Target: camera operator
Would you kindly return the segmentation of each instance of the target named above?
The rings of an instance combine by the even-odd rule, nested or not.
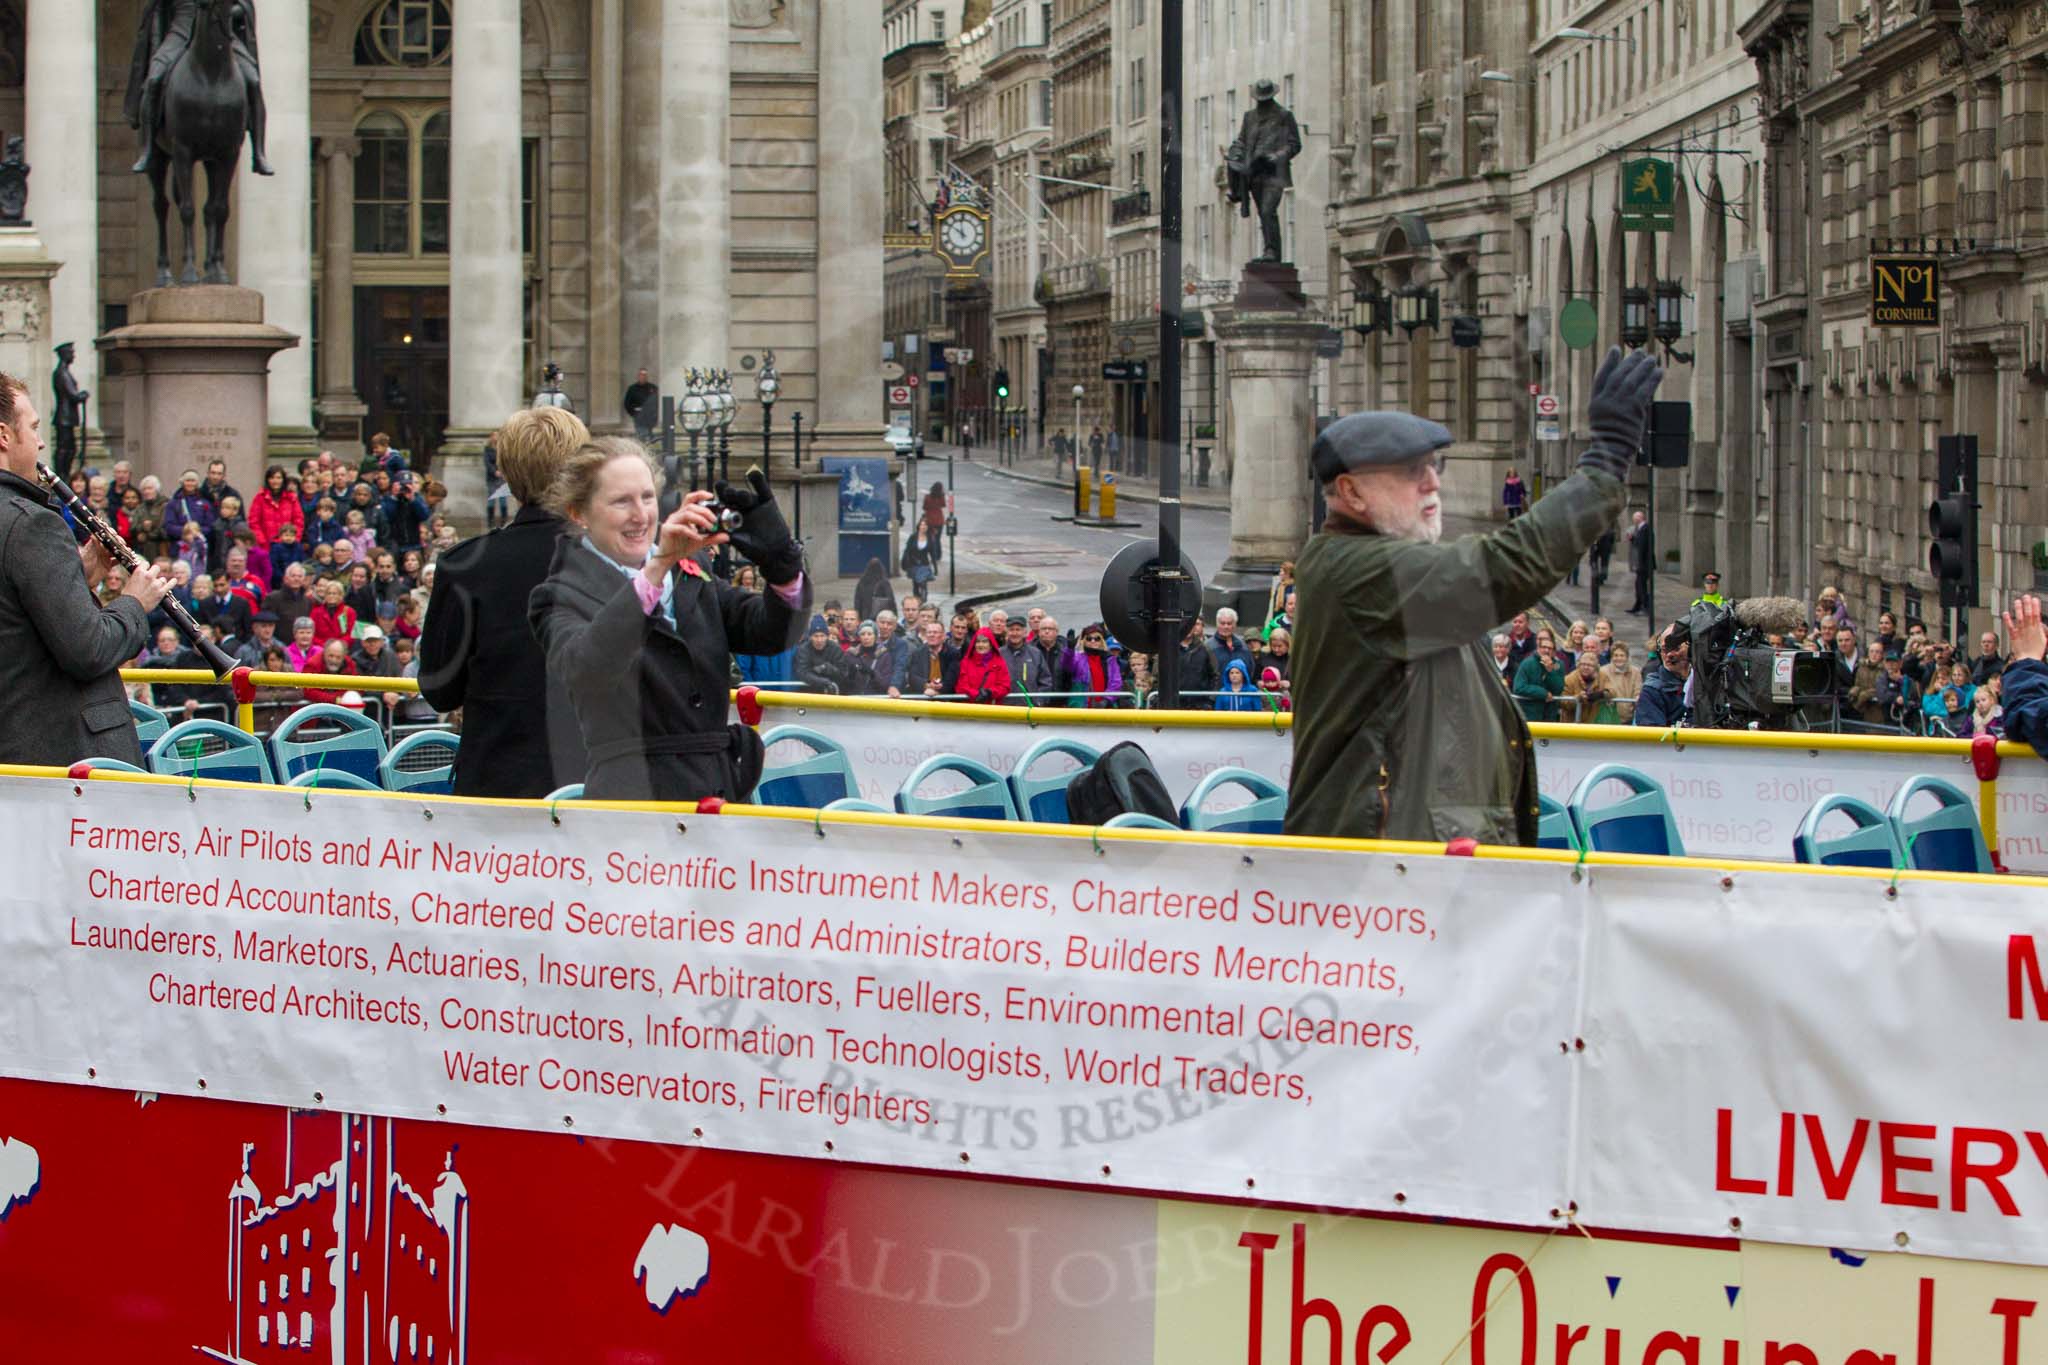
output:
[[[1691,721],[1691,710],[1685,696],[1691,672],[1690,642],[1672,643],[1678,628],[1675,624],[1666,627],[1660,638],[1654,661],[1643,674],[1641,691],[1637,699],[1633,723],[1639,726],[1667,728]]]

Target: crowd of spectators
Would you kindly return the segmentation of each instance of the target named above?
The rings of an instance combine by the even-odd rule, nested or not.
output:
[[[73,472],[70,485],[145,559],[169,569],[175,597],[223,651],[256,671],[388,678],[417,676],[415,654],[438,556],[459,539],[441,511],[447,492],[439,482],[418,477],[380,433],[361,460],[351,463],[328,451],[302,461],[294,472],[272,464],[252,498],[229,483],[224,462],[185,472],[168,492],[153,475],[135,482],[129,462]],[[138,683],[130,693],[181,720],[208,708],[224,711],[231,699],[223,687]],[[160,607],[151,615],[152,645],[133,663],[145,669],[189,669],[203,666]],[[275,713],[297,702],[301,690],[279,688],[258,695],[259,708]],[[303,689],[305,699],[362,705],[360,693],[331,687]],[[126,576],[117,566],[99,591],[106,602],[121,594]],[[415,702],[397,719],[432,720],[432,712]]]
[[[1977,638],[1975,655],[1955,643],[1931,635],[1922,621],[1909,620],[1902,631],[1895,612],[1880,612],[1874,633],[1860,634],[1838,590],[1828,586],[1815,601],[1806,622],[1792,632],[1764,636],[1770,647],[1816,654],[1829,661],[1842,730],[1956,737],[2003,734],[2002,675],[2010,658],[1996,630],[1986,630]],[[1549,626],[1534,626],[1520,613],[1490,641],[1501,679],[1529,720],[1666,726],[1686,719],[1690,662],[1681,651],[1665,658],[1655,639],[1634,648],[1616,638],[1611,619],[1573,620],[1561,641]],[[1701,601],[1719,601],[1717,575],[1704,575]]]
[[[864,616],[862,610],[828,600],[811,619],[806,639],[785,659],[740,658],[743,680],[791,683],[819,693],[1024,706],[1125,708],[1154,705],[1161,681],[1153,654],[1119,641],[1100,620],[1069,628],[1040,606],[1014,613],[998,606],[985,614],[969,606],[945,613],[940,604],[911,595]],[[1294,590],[1289,565],[1263,629],[1248,637],[1239,630],[1239,613],[1226,607],[1215,612],[1213,633],[1199,615],[1192,620],[1174,663],[1183,709],[1273,711],[1289,709]]]

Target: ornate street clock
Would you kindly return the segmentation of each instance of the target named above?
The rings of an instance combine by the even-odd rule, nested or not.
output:
[[[938,217],[935,238],[935,252],[945,261],[948,275],[971,276],[976,274],[989,249],[989,215],[982,208],[961,205],[948,209]]]

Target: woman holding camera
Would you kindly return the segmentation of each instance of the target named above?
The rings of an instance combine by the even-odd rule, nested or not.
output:
[[[747,486],[719,485],[718,494],[692,491],[665,520],[660,516],[653,461],[636,441],[605,437],[586,446],[567,462],[549,495],[549,505],[567,520],[548,579],[531,594],[530,619],[546,653],[550,682],[565,692],[590,759],[584,794],[589,799],[694,800],[714,796],[741,801],[752,791],[762,766],[762,743],[750,726],[726,724],[732,651],[775,655],[791,647],[801,631],[808,594],[803,558],[761,472],[750,471]],[[716,580],[702,556],[729,541],[759,568],[769,588],[758,594]],[[720,530],[719,504],[739,517],[729,534]]]

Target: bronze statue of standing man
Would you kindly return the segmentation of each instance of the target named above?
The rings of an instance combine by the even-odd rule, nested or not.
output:
[[[53,406],[52,419],[55,435],[52,465],[59,476],[67,478],[81,453],[80,438],[89,392],[80,387],[71,369],[75,354],[75,345],[65,341],[56,348],[57,364],[52,375]]]
[[[1277,86],[1269,79],[1261,79],[1253,85],[1254,106],[1245,114],[1239,134],[1225,153],[1229,201],[1238,204],[1242,215],[1249,216],[1256,205],[1263,237],[1263,251],[1256,262],[1278,262],[1284,259],[1278,208],[1285,191],[1292,187],[1290,163],[1303,149],[1295,116],[1276,102]]]

